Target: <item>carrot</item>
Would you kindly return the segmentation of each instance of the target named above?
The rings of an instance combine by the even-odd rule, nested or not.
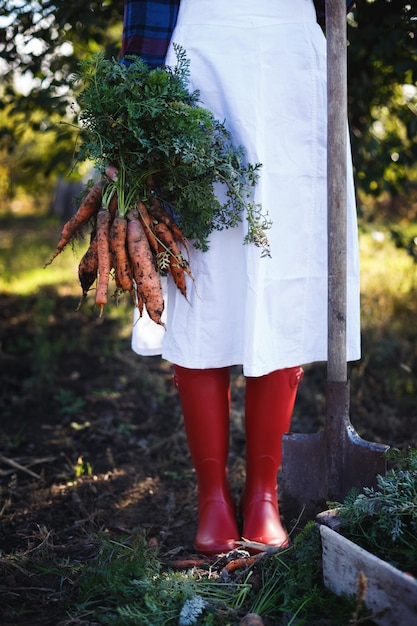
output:
[[[187,240],[171,215],[169,215],[162,203],[158,198],[155,197],[151,199],[149,206],[149,211],[151,215],[157,222],[165,224],[170,230],[175,241],[181,243],[184,247],[187,253],[188,260],[189,258],[188,242]]]
[[[104,306],[107,302],[107,295],[111,266],[111,259],[109,241],[109,235],[111,216],[108,210],[102,209],[97,213],[97,228],[98,250],[98,280],[96,294],[96,303],[100,308],[100,317]]]
[[[114,219],[117,214],[118,208],[118,197],[116,192],[115,191],[112,195],[108,205],[108,209],[110,213],[112,219]]]
[[[93,284],[97,277],[98,269],[98,240],[95,232],[91,236],[90,245],[80,261],[78,269],[78,274],[80,283],[82,290],[82,298],[85,299],[90,288]]]
[[[139,213],[139,216],[144,226],[147,237],[150,245],[153,251],[156,252],[158,251],[158,243],[156,238],[154,234],[154,223],[152,218],[148,211],[147,207],[145,205],[142,201],[139,201],[137,205]]]
[[[156,269],[154,259],[142,224],[139,219],[139,215],[137,209],[130,209],[127,213],[128,224],[127,235],[128,250],[132,266],[133,276],[136,283],[136,287],[143,299],[147,311],[151,319],[158,324],[164,326],[161,320],[164,304],[160,279],[159,275]]]
[[[259,559],[259,555],[245,558],[238,558],[230,561],[225,565],[224,570],[230,573],[243,568],[249,567],[255,563]]]
[[[144,300],[142,295],[135,284],[134,292],[135,296],[135,301],[136,309],[137,307],[139,313],[139,317],[142,317],[144,306]]]
[[[184,241],[185,239],[183,233],[174,220],[168,213],[159,199],[154,197],[149,204],[149,212],[153,218],[169,227],[172,232],[174,236],[176,241]]]
[[[127,218],[117,215],[111,224],[109,238],[112,261],[115,273],[116,284],[122,291],[126,291],[133,296],[133,280],[129,258],[127,252],[126,244],[127,234]]]
[[[180,291],[185,298],[187,297],[186,285],[185,272],[183,266],[178,262],[177,257],[170,256],[169,261],[169,269],[172,277],[176,286]]]
[[[101,205],[102,192],[104,184],[104,181],[99,181],[93,185],[82,202],[76,213],[66,222],[61,233],[61,237],[59,242],[53,255],[45,265],[45,267],[50,264],[62,251],[71,240],[79,229],[84,224],[100,209]]]
[[[179,266],[183,268],[186,273],[194,280],[194,278],[188,265],[188,262],[184,259],[174,235],[170,228],[166,224],[161,222],[155,226],[155,232],[157,237],[162,243],[165,248],[176,260]]]

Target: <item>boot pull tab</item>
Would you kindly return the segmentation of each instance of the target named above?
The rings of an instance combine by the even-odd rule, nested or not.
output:
[[[299,383],[303,380],[304,374],[304,370],[300,367],[295,367],[297,368],[293,368],[292,372],[291,372],[289,381],[290,387],[294,388],[298,387]]]

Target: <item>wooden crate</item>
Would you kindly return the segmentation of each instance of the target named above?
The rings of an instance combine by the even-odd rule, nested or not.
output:
[[[372,619],[374,623],[383,626],[417,626],[417,581],[414,577],[399,570],[358,546],[325,524],[320,524],[324,583],[327,588],[337,595],[345,594],[349,595],[356,594],[359,574],[361,572],[365,575],[367,583],[365,602],[366,607],[372,611],[373,615]]]

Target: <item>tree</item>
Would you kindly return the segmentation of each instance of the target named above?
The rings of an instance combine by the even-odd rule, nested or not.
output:
[[[354,159],[359,187],[366,192],[378,194],[385,190],[392,192],[403,188],[410,178],[417,178],[417,96],[414,88],[417,82],[417,0],[357,0],[355,9],[349,17],[348,28],[348,66],[349,112]],[[61,140],[62,151],[44,164],[46,172],[68,168],[75,135],[51,122],[53,116],[68,121],[74,118],[74,111],[70,108],[75,96],[70,87],[71,76],[76,70],[79,61],[99,50],[109,57],[119,55],[123,5],[122,0],[86,1],[80,0],[37,0],[26,2],[22,0],[0,0],[0,58],[4,68],[2,106],[8,108],[9,117],[16,115],[16,124],[13,128],[13,141],[19,142],[22,132],[19,120],[32,124],[35,131],[56,133],[57,140]],[[16,90],[15,77],[29,75],[33,78],[29,94],[23,95]],[[6,137],[10,148],[10,135],[6,133]],[[33,116],[35,110],[41,114]]]
[[[417,83],[417,0],[357,0],[353,18],[349,23],[348,30],[349,49],[348,60],[349,112],[354,158],[359,184],[364,191],[378,194],[385,190],[392,192],[402,189],[411,176],[416,177],[417,147],[417,100],[415,87]]]
[[[71,81],[80,60],[99,50],[104,50],[106,55],[118,57],[121,40],[123,2],[48,0],[44,1],[0,0],[0,69],[4,77],[0,89],[0,151],[2,171],[9,173],[8,183],[1,186],[5,199],[23,187],[30,192],[35,181],[38,189],[51,188],[57,176],[81,176],[85,171],[72,170],[71,162],[77,131],[71,124],[75,119],[74,96]]]
[[[0,34],[0,54],[5,68],[4,81],[7,86],[6,99],[15,99],[17,94],[14,85],[15,76],[25,76],[29,74],[32,79],[29,98],[18,98],[15,106],[20,110],[38,108],[47,112],[54,110],[64,116],[70,99],[68,85],[80,59],[100,49],[107,55],[117,56],[120,48],[122,11],[122,2],[93,2],[54,0],[24,2],[20,0],[0,0],[0,6],[3,24]]]

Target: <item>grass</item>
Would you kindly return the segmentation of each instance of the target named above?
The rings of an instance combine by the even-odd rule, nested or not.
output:
[[[413,257],[402,249],[398,249],[388,230],[378,229],[362,228],[360,232],[361,284],[361,309],[362,327],[365,331],[370,328],[386,327],[388,325],[398,328],[408,316],[412,316],[415,312],[416,308],[414,301],[417,285],[417,266]]]
[[[246,573],[227,578],[221,567],[212,566],[180,572],[164,567],[157,551],[151,550],[143,534],[117,539],[107,536],[94,537],[91,558],[78,562],[58,558],[50,545],[51,536],[40,528],[31,553],[8,555],[8,565],[34,576],[34,567],[52,580],[51,585],[61,590],[68,618],[84,623],[112,624],[116,626],[139,624],[154,626],[165,624],[236,625],[245,613],[252,611],[268,617],[275,624],[310,624],[320,618],[334,624],[347,624],[355,611],[354,599],[336,599],[322,586],[320,568],[320,540],[313,524],[300,534],[290,549],[262,559]],[[417,386],[416,313],[416,266],[413,256],[398,248],[388,229],[364,227],[360,231],[362,294],[363,360],[352,367],[352,407],[354,424],[366,415],[376,415],[376,421],[408,419],[412,425]],[[85,244],[66,250],[47,268],[42,267],[51,255],[59,236],[60,226],[56,219],[26,216],[0,218],[0,293],[15,298],[31,297],[28,312],[37,328],[35,343],[29,347],[35,361],[37,380],[30,379],[27,384],[38,384],[52,376],[57,358],[72,342],[81,350],[91,350],[91,346],[80,331],[75,337],[68,332],[61,342],[50,338],[49,329],[54,313],[50,295],[78,297],[81,293],[77,277],[77,266]],[[105,311],[106,318],[114,319],[118,326],[117,338],[102,337],[100,348],[102,354],[113,355],[116,348],[114,342],[129,337],[131,330],[131,305],[127,298],[117,307],[110,304]],[[59,412],[70,417],[77,414],[84,400],[59,388],[55,395]],[[92,292],[82,310],[93,319],[99,319]],[[13,348],[17,355],[26,353],[25,336]],[[75,472],[90,473],[88,463],[81,458]],[[106,398],[117,392],[110,389],[97,390],[98,396]],[[156,395],[165,393],[156,387]],[[314,381],[314,367],[310,378]]]
[[[59,295],[80,295],[80,290],[77,277],[78,263],[87,246],[86,240],[77,241],[72,249],[69,245],[49,266],[43,267],[51,256],[59,237],[60,225],[55,218],[36,217],[24,215],[23,217],[0,217],[0,292],[11,295],[23,296],[37,293],[44,287],[54,287]],[[396,327],[407,317],[412,318],[416,308],[413,301],[417,285],[417,267],[413,256],[398,248],[388,228],[369,227],[363,226],[360,231],[362,325],[364,330],[390,325]],[[125,310],[130,304],[127,300],[121,307],[110,306],[105,314],[125,318]]]
[[[55,260],[53,267],[44,268],[45,263],[49,260],[53,249],[53,243],[52,236],[58,237],[59,227],[55,220],[50,220],[43,218],[25,217],[16,219],[10,218],[1,221],[0,278],[0,292],[22,296],[35,293],[43,286],[56,286],[60,293],[76,293],[76,271],[77,263],[75,255],[69,250]],[[79,251],[83,250],[81,244]]]
[[[30,576],[35,589],[38,577],[47,578],[51,587],[59,587],[65,600],[66,624],[79,623],[118,626],[186,626],[194,624],[201,626],[236,626],[247,613],[257,613],[275,625],[323,624],[325,618],[334,626],[346,626],[356,607],[354,598],[337,598],[321,585],[319,531],[311,522],[289,548],[268,557],[260,557],[257,565],[235,577],[226,577],[221,568],[207,562],[204,567],[180,570],[164,567],[157,551],[148,544],[145,536],[140,533],[116,540],[103,534],[97,536],[91,548],[95,551],[87,559],[80,563],[57,558],[53,551],[50,534],[44,529],[39,529],[36,546],[28,554],[9,557],[9,564]],[[359,614],[362,619],[367,613],[362,606]]]

